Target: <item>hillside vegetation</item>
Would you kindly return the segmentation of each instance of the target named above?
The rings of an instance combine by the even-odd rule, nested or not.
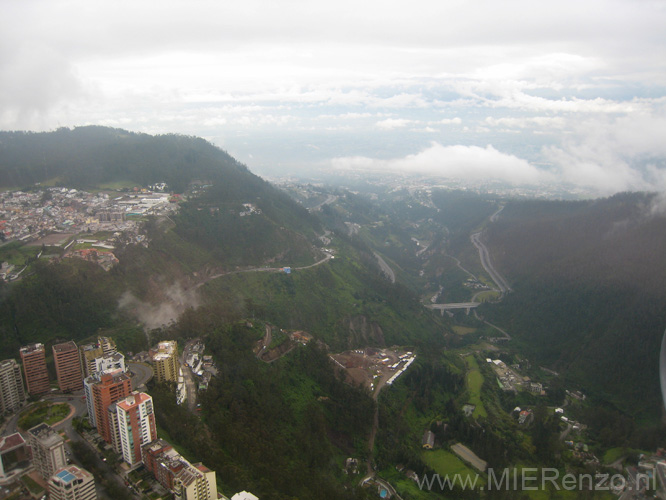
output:
[[[666,253],[666,221],[663,216],[648,215],[650,195],[622,194],[607,199],[584,202],[543,202],[529,201],[509,203],[496,223],[489,226],[487,239],[497,266],[508,278],[514,291],[499,305],[486,307],[484,311],[492,320],[511,330],[531,353],[542,363],[565,372],[582,387],[618,404],[621,408],[635,415],[657,419],[661,410],[658,376],[659,343],[666,323],[666,267],[663,260]]]

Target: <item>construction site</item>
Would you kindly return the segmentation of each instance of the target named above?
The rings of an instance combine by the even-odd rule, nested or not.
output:
[[[343,371],[347,381],[354,385],[366,387],[371,392],[376,394],[385,384],[390,385],[403,373],[416,358],[413,352],[397,348],[368,348],[348,351],[330,356],[338,368]]]

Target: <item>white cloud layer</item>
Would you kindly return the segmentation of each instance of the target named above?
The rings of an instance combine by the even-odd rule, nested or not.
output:
[[[531,165],[548,163],[559,181],[596,188],[604,193],[619,189],[641,189],[660,183],[665,160],[666,46],[666,3],[659,1],[608,0],[564,1],[546,4],[527,0],[465,2],[429,0],[404,1],[322,2],[247,0],[240,2],[158,0],[102,2],[83,0],[27,0],[4,3],[0,24],[0,128],[42,130],[86,124],[106,124],[152,133],[173,132],[205,136],[257,170],[276,168],[285,173],[333,158],[348,158],[393,157],[383,168],[443,168],[446,173],[472,176],[493,175],[522,182],[537,182],[547,178]]]
[[[497,180],[518,185],[526,184],[533,185],[551,180],[549,174],[539,170],[524,160],[501,152],[490,146],[483,147],[458,145],[452,146],[444,146],[438,143],[432,143],[428,148],[419,153],[396,159],[382,160],[363,157],[341,157],[332,160],[332,167],[341,170],[363,170],[377,172],[400,172],[412,174],[429,175],[445,178],[475,181],[484,180]]]

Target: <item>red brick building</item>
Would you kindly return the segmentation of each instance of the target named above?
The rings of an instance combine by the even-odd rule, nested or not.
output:
[[[37,395],[46,393],[50,391],[50,385],[48,373],[46,365],[44,345],[40,343],[26,345],[20,349],[20,354],[23,366],[27,389],[27,392],[31,395]]]
[[[83,379],[81,363],[77,345],[72,341],[56,344],[52,347],[58,383],[61,391],[76,391],[83,389]]]
[[[119,372],[110,374],[103,374],[99,377],[99,381],[91,385],[93,398],[92,405],[95,415],[95,422],[99,435],[109,444],[113,444],[113,435],[112,431],[109,427],[108,407],[131,394],[131,379],[124,373]]]

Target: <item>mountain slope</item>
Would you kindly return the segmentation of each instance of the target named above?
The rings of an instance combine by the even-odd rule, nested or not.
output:
[[[489,226],[487,237],[496,265],[508,278],[514,291],[498,306],[486,306],[485,313],[495,322],[509,328],[540,362],[564,371],[584,388],[616,403],[626,411],[655,419],[661,411],[657,368],[660,337],[666,323],[666,267],[662,264],[666,251],[666,220],[662,217],[646,215],[651,196],[638,194],[621,194],[608,199],[584,202],[516,202],[508,204],[497,222]]]

